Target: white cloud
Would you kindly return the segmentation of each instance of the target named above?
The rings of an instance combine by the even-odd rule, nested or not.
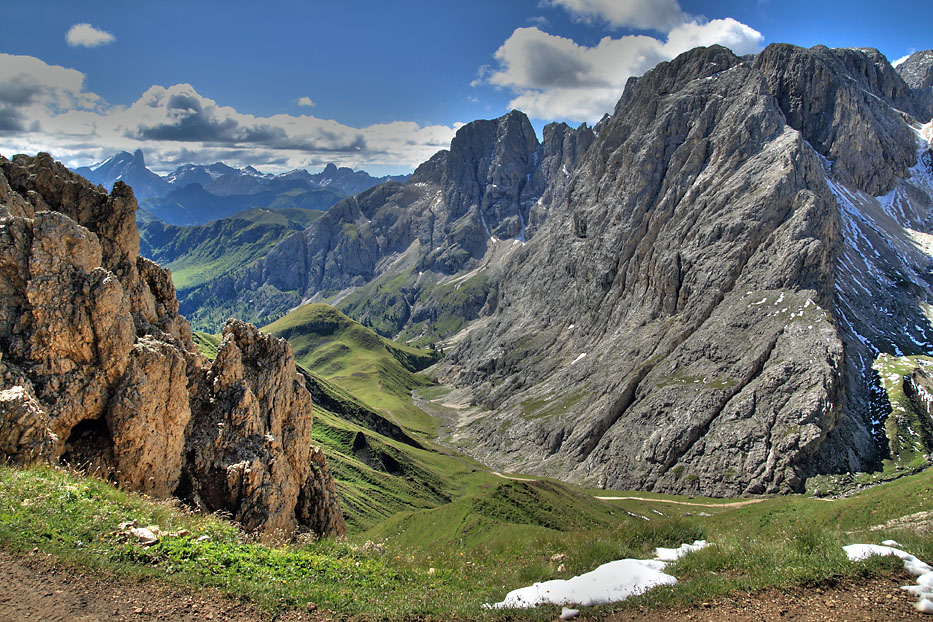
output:
[[[38,130],[53,114],[71,110],[87,110],[96,108],[100,102],[100,97],[84,90],[84,75],[78,71],[59,66],[49,65],[34,57],[0,54],[0,136],[18,132]]]
[[[305,96],[300,98],[299,98],[297,102],[298,106],[305,107],[313,107],[315,104],[309,97]]]
[[[731,18],[704,21],[699,18],[692,18],[668,29],[664,39],[641,35],[628,35],[617,38],[605,37],[592,47],[580,45],[570,39],[549,34],[535,27],[517,28],[495,53],[498,68],[479,72],[477,80],[513,91],[515,95],[509,105],[539,119],[563,119],[594,122],[613,109],[628,79],[642,74],[662,61],[669,60],[695,47],[717,44],[724,45],[740,55],[759,51],[764,40],[760,32]],[[559,0],[561,4],[582,6],[611,5],[597,0]],[[618,3],[627,7],[640,5],[636,3]],[[620,20],[625,16],[620,13],[616,18]]]
[[[616,28],[634,28],[665,32],[689,20],[676,0],[547,0],[547,4],[563,8],[576,19],[587,23],[605,22]]]
[[[899,58],[892,62],[891,61],[891,65],[895,68],[896,68],[901,64],[905,62],[912,54],[913,53],[902,56],[904,57]]]
[[[672,57],[699,46],[721,45],[730,49],[739,56],[759,51],[764,40],[763,35],[756,30],[732,18],[725,18],[712,20],[707,22],[687,22],[675,28],[668,33],[667,41],[663,47],[666,53]]]
[[[115,41],[115,37],[111,34],[105,31],[98,29],[87,23],[80,23],[72,26],[66,34],[66,41],[70,47],[95,47],[111,43]]]
[[[357,128],[309,115],[278,115],[263,117],[245,114],[199,94],[191,84],[151,87],[129,106],[108,106],[99,96],[84,89],[84,75],[72,69],[49,65],[34,57],[0,54],[0,154],[48,152],[73,167],[96,163],[118,151],[144,149],[149,167],[164,173],[185,162],[207,163],[222,160],[237,166],[251,165],[272,172],[308,167],[319,167],[327,162],[359,169],[413,169],[440,149],[447,148],[459,125],[448,126],[398,122]]]

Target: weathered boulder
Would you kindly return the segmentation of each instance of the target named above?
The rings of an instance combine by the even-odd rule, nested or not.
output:
[[[48,416],[35,398],[21,384],[0,391],[0,453],[11,458],[14,462],[27,464],[48,459],[57,440],[48,425]]]

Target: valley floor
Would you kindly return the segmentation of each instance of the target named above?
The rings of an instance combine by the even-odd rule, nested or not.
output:
[[[274,618],[257,608],[213,591],[183,591],[164,586],[155,581],[143,581],[71,570],[57,564],[44,553],[17,557],[0,549],[0,575],[5,581],[4,592],[0,596],[0,622],[18,622],[34,620],[78,620],[84,622],[131,619],[144,620],[209,620],[241,622],[275,619],[284,622],[335,620],[325,612],[290,611]],[[617,622],[633,621],[656,622],[670,620],[725,621],[755,620],[759,622],[777,620],[815,621],[832,620],[864,621],[925,619],[923,615],[914,610],[912,597],[899,588],[912,580],[908,574],[877,578],[844,578],[831,587],[798,588],[790,590],[769,589],[753,594],[740,593],[699,603],[689,608],[676,607],[648,608],[620,611],[607,619]],[[594,619],[585,612],[577,620]]]

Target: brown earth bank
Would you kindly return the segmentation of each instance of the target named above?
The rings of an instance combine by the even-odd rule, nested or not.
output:
[[[190,591],[165,585],[160,582],[122,578],[105,572],[94,573],[71,569],[58,563],[48,555],[37,553],[21,556],[0,550],[0,576],[4,585],[0,593],[0,622],[44,621],[93,622],[103,620],[257,621],[320,622],[341,618],[322,611],[290,611],[274,617],[252,605],[211,590]],[[762,622],[793,620],[803,622],[831,620],[860,621],[891,620],[919,620],[927,618],[913,608],[914,599],[899,587],[914,582],[908,574],[902,573],[893,576],[870,579],[841,579],[830,586],[784,590],[771,589],[751,594],[741,593],[698,603],[690,607],[625,610],[608,615],[584,610],[577,621],[602,619],[617,622],[657,622],[671,620],[724,621],[757,620]]]
[[[104,571],[96,573],[71,569],[56,562],[52,557],[41,553],[19,556],[0,549],[0,622],[50,621],[73,622],[95,622],[107,620],[168,621],[216,621],[249,622],[277,620],[282,622],[321,621],[331,619],[326,614],[293,611],[274,617],[256,607],[212,590],[188,590],[168,586],[157,581],[121,578]]]
[[[733,595],[701,602],[688,608],[644,609],[620,612],[605,618],[613,622],[655,622],[677,620],[730,622],[750,620],[764,622],[792,620],[802,622],[835,621],[855,622],[859,621],[904,620],[921,620],[930,618],[914,609],[915,598],[902,590],[900,586],[914,584],[914,579],[905,572],[890,577],[841,579],[830,586],[809,588],[803,587],[787,590],[770,589],[754,593],[737,593]],[[595,619],[581,615],[577,620]]]

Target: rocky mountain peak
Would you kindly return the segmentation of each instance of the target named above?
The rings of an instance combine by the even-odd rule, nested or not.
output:
[[[896,67],[896,70],[910,87],[916,89],[929,88],[933,87],[933,50],[924,50],[913,53],[903,62]]]
[[[933,117],[933,50],[925,50],[914,53],[903,62],[898,65],[896,69],[898,73],[913,90],[926,118]]]
[[[494,317],[473,329],[442,364],[441,377],[461,385],[484,410],[463,423],[455,437],[480,459],[505,468],[533,471],[604,486],[728,494],[799,490],[810,473],[870,468],[886,450],[877,442],[877,423],[865,414],[872,358],[880,348],[912,353],[927,339],[919,301],[929,300],[924,272],[929,263],[901,227],[926,227],[930,210],[929,156],[918,142],[915,94],[878,52],[772,45],[753,59],[739,58],[723,48],[694,49],[630,82],[612,116],[604,121],[566,183],[565,200],[550,203],[550,213],[529,243],[511,255],[498,283]],[[893,301],[873,315],[857,297]]]
[[[913,131],[899,119],[889,114],[892,108],[910,115],[920,116],[922,112],[912,91],[882,55],[875,50],[831,49],[822,46],[806,49],[786,44],[771,44],[756,58],[755,67],[767,80],[769,90],[779,105],[790,127],[796,129],[819,153],[830,161],[833,173],[846,183],[875,196],[890,191],[897,178],[903,178],[916,161]]]
[[[535,163],[534,156],[538,143],[535,133],[527,117],[521,112],[513,111],[497,119],[475,121],[460,128],[451,143],[444,180],[445,199],[452,218],[457,219],[472,209],[477,211],[485,225],[487,235],[502,238],[518,236],[521,228],[518,201],[523,186]]]

